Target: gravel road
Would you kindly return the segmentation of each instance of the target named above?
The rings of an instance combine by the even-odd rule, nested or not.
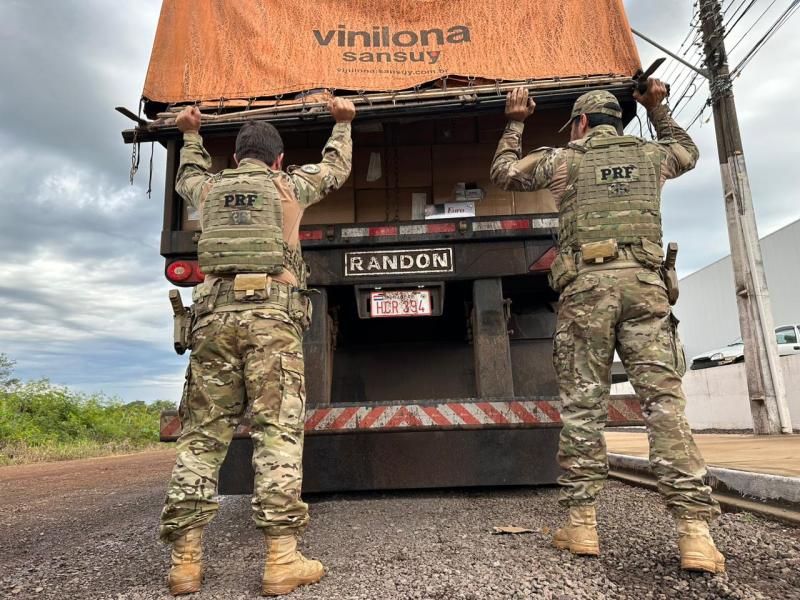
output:
[[[672,524],[655,493],[612,482],[603,496],[599,514],[603,557],[583,560],[549,547],[550,532],[562,519],[555,488],[340,494],[311,497],[312,525],[303,544],[306,554],[322,560],[331,571],[321,583],[290,595],[295,600],[326,599],[409,599],[476,600],[534,598],[565,600],[639,599],[800,599],[800,530],[745,514],[724,514],[712,530],[728,559],[729,573],[716,576],[680,573]],[[157,519],[172,461],[171,450],[112,458],[0,468],[0,598],[137,599],[169,598],[164,586],[169,550],[155,539]],[[247,498],[224,497],[219,518],[206,530],[206,579],[203,593],[188,598],[219,599],[254,598],[258,595],[263,553],[262,539],[250,523]],[[535,530],[525,535],[491,535],[491,527],[511,524]]]

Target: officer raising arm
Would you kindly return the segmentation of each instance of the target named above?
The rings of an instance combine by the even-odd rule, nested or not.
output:
[[[611,366],[615,349],[619,354],[642,406],[649,439],[651,464],[668,508],[677,521],[682,569],[724,572],[724,557],[716,549],[707,524],[719,514],[719,507],[702,479],[707,472],[684,415],[685,399],[681,386],[685,362],[661,272],[663,260],[660,194],[664,182],[694,168],[699,152],[687,133],[676,124],[663,104],[667,88],[658,80],[650,79],[645,95],[634,94],[657,131],[657,143],[623,134],[622,111],[616,98],[607,91],[592,91],[579,97],[563,130],[570,127],[570,143],[564,148],[540,148],[522,157],[521,140],[525,119],[534,114],[536,104],[521,87],[507,95],[506,114],[509,120],[491,166],[491,180],[504,189],[524,191],[548,189],[556,198],[559,214],[558,254],[551,267],[550,282],[554,290],[561,293],[554,342],[554,363],[560,391],[563,423],[558,458],[566,473],[558,481],[563,486],[559,502],[570,510],[567,524],[556,532],[553,544],[576,554],[599,555],[599,543],[596,529],[595,500],[607,477],[608,467],[603,429],[607,418]]]
[[[308,271],[299,245],[299,227],[304,209],[343,185],[350,173],[352,149],[350,124],[356,113],[351,101],[336,98],[328,104],[336,123],[319,162],[283,170],[283,144],[279,133],[269,122],[249,121],[241,127],[236,140],[235,167],[211,175],[211,158],[201,142],[199,109],[187,106],[176,119],[184,140],[176,182],[177,193],[200,212],[202,229],[198,244],[198,262],[206,277],[193,291],[194,319],[190,337],[191,355],[181,407],[182,434],[177,444],[177,457],[161,517],[160,538],[173,546],[168,584],[172,595],[199,592],[202,579],[202,531],[220,508],[216,496],[219,470],[241,416],[249,412],[255,476],[252,504],[254,520],[265,536],[267,555],[262,581],[263,595],[285,595],[300,585],[316,582],[324,575],[322,563],[306,559],[297,550],[297,537],[308,524],[308,507],[301,499],[305,391],[302,334],[311,321],[306,285]]]

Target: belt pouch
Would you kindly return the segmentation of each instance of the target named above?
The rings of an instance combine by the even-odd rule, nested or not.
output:
[[[581,246],[581,257],[584,263],[589,264],[600,264],[614,260],[619,257],[619,248],[616,239],[609,239],[601,241],[586,243]]]
[[[271,277],[265,274],[237,274],[234,279],[234,297],[236,301],[259,301],[268,300],[270,297]]]

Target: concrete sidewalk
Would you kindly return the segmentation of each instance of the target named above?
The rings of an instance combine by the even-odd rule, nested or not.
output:
[[[735,434],[695,434],[695,439],[707,463],[712,466],[791,477],[800,477],[800,435],[762,436]],[[646,458],[648,454],[648,440],[645,432],[605,432],[609,452]]]

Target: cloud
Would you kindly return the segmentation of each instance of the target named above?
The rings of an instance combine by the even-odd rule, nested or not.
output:
[[[2,209],[0,228],[0,297],[4,306],[0,319],[0,350],[18,361],[18,375],[35,378],[42,376],[89,391],[103,390],[130,399],[178,398],[185,360],[171,352],[171,322],[162,259],[159,255],[164,155],[160,147],[155,147],[152,199],[144,195],[150,148],[145,146],[135,187],[128,183],[131,147],[123,145],[120,131],[132,124],[112,110],[116,104],[137,105],[160,6],[156,1],[125,3],[123,10],[111,10],[105,1],[65,3],[6,2],[0,30],[7,46],[16,49],[0,62],[0,77],[6,82],[0,100],[4,118],[0,126]]]
[[[788,116],[795,112],[790,73],[794,71],[794,58],[800,54],[800,21],[794,19],[781,29],[733,83],[744,149],[753,195],[753,202],[761,237],[800,218],[800,193],[794,180],[795,153],[789,150],[800,132],[800,125]],[[708,124],[695,124],[690,131],[701,152],[701,159],[694,171],[666,184],[663,195],[663,213],[665,237],[678,242],[680,247],[678,264],[681,275],[686,275],[730,253],[714,124],[712,119]],[[645,0],[626,0],[625,4],[631,26],[669,48],[677,50],[689,34],[688,26],[692,19],[693,3],[672,0],[656,3]],[[730,64],[735,66],[786,6],[773,6],[730,54]],[[756,5],[727,36],[726,45],[730,48],[736,45],[767,6]],[[698,86],[698,92],[677,115],[678,122],[686,127],[708,97],[708,86],[704,83]],[[670,75],[674,93],[679,93],[688,82],[688,69],[677,68],[669,60],[656,76]],[[648,64],[665,53],[636,38],[643,64]],[[699,62],[701,49],[687,44],[686,58]],[[735,3],[724,19],[728,23],[739,5]],[[705,111],[704,119],[711,115],[710,108]],[[724,2],[724,10],[733,3]]]
[[[152,199],[145,196],[150,146],[142,147],[140,171],[133,187],[128,184],[131,147],[123,145],[119,131],[132,123],[112,110],[122,104],[136,111],[160,8],[159,0],[110,3],[106,0],[71,2],[37,2],[4,0],[0,31],[7,52],[0,59],[0,112],[0,147],[3,151],[0,166],[0,303],[0,350],[18,361],[18,376],[50,378],[86,391],[102,390],[132,399],[178,398],[186,359],[172,353],[170,312],[166,298],[167,284],[159,251],[162,217],[164,151],[155,146]],[[800,216],[794,146],[798,133],[790,75],[794,71],[793,58],[800,55],[800,22],[789,21],[734,84],[760,231],[763,235]],[[689,273],[729,253],[713,125],[692,128],[703,157],[695,171],[667,185],[663,200],[666,238],[680,243],[679,268]],[[631,25],[673,49],[687,37],[692,3],[675,0],[625,0]],[[678,118],[684,125],[693,117],[708,93],[703,87]],[[732,54],[736,63],[759,35],[759,26]],[[644,64],[663,54],[637,40]],[[674,85],[686,76],[668,66],[663,71]],[[750,22],[749,16],[728,40],[734,44]],[[768,13],[762,26],[775,19]]]

